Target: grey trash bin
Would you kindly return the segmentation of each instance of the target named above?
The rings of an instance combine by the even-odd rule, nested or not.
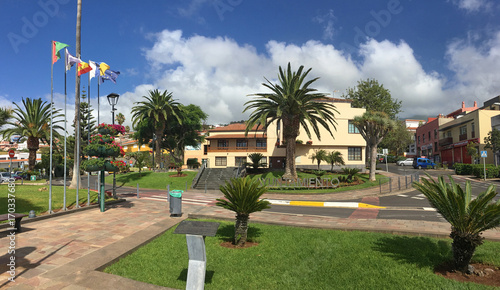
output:
[[[182,195],[183,191],[181,190],[173,190],[169,192],[169,203],[170,201],[169,208],[171,216],[181,216],[182,214]]]

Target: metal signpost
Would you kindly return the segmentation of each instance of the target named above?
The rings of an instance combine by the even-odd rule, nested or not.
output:
[[[486,182],[486,171],[485,164],[485,160],[487,156],[487,151],[481,151],[481,154],[480,154],[483,159],[484,173],[484,179]]]

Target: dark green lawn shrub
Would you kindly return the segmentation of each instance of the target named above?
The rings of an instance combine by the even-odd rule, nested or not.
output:
[[[486,178],[497,178],[499,174],[499,168],[491,164],[486,164]],[[472,174],[478,178],[484,179],[484,165],[480,164],[474,164],[476,165],[472,165]]]
[[[473,174],[472,169],[473,169],[472,164],[456,163],[454,163],[453,166],[457,175],[471,175]]]

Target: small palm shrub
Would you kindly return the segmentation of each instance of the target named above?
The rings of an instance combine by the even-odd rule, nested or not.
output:
[[[358,176],[359,176],[360,169],[356,168],[342,168],[342,173],[347,175],[348,176],[347,178],[352,181],[354,180],[358,180]]]
[[[247,240],[248,222],[250,213],[261,211],[270,207],[268,201],[260,199],[261,195],[266,192],[267,188],[263,186],[260,186],[260,182],[257,180],[253,180],[249,177],[244,178],[233,178],[229,181],[226,181],[225,185],[220,186],[220,190],[224,195],[224,199],[217,199],[216,205],[235,212],[236,214],[235,231],[233,243],[238,246],[243,246]]]
[[[451,225],[451,232],[450,236],[453,240],[452,247],[454,265],[456,270],[466,273],[470,273],[474,270],[469,264],[475,251],[476,247],[482,244],[484,238],[480,235],[483,231],[500,226],[500,199],[496,203],[492,201],[497,194],[495,186],[491,185],[474,200],[471,196],[471,185],[469,180],[465,185],[465,190],[450,177],[450,183],[446,183],[441,175],[436,182],[427,173],[427,178],[422,179],[420,183],[414,182],[414,186],[425,195],[431,204]]]

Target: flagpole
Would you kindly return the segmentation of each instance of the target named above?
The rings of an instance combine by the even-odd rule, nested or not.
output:
[[[100,121],[100,73],[97,77],[97,90],[98,94],[97,99],[98,107],[97,105],[98,110],[97,123],[99,127]],[[101,175],[102,171],[98,171],[98,201],[100,205],[101,191]],[[97,70],[97,67],[96,68]]]
[[[89,71],[88,78],[88,100],[87,111],[88,109],[87,123],[88,137],[88,141],[87,145],[90,145],[90,128],[91,130],[90,121],[90,111],[91,113],[90,106],[90,95],[91,97],[90,90],[90,84],[91,82],[90,73]],[[88,170],[87,175],[87,181],[88,179],[87,185],[88,191],[87,202],[87,206],[91,205],[90,204],[90,173]],[[90,60],[89,63],[90,65]]]
[[[64,102],[64,113],[65,117],[64,124],[64,182],[63,189],[64,187],[63,204],[63,210],[65,211],[67,210],[66,206],[67,202],[66,201],[67,193],[66,189],[67,173],[66,174],[67,168],[67,148],[66,150],[67,142],[67,74],[66,65],[67,53],[67,49],[65,49],[65,61],[64,72],[65,70],[64,77],[64,93],[65,97]]]
[[[49,175],[49,208],[48,210],[49,214],[53,213],[52,210],[52,156],[53,144],[52,146],[53,140],[53,56],[51,56],[51,99],[50,110],[51,108],[50,117],[51,122],[50,125],[50,144]],[[54,49],[55,43],[51,41],[52,49],[53,51]]]

